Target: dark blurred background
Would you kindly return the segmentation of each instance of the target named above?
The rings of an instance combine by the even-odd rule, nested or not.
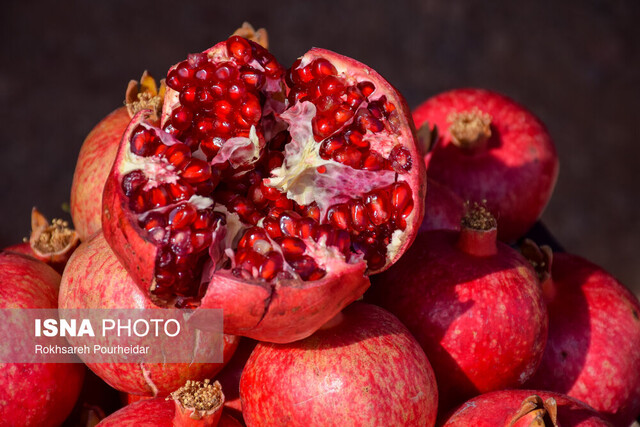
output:
[[[640,81],[640,2],[636,0],[498,1],[429,0],[417,1],[275,1],[268,2],[214,1],[169,2],[165,1],[3,1],[0,22],[0,143],[0,199],[3,211],[0,226],[0,247],[15,243],[30,232],[30,209],[35,204],[48,216],[63,217],[62,204],[67,202],[77,153],[87,132],[104,116],[123,102],[126,83],[147,68],[156,78],[163,78],[169,66],[185,58],[187,53],[201,51],[224,39],[245,20],[268,29],[271,49],[284,65],[289,65],[312,46],[324,47],[358,59],[376,69],[402,92],[412,108],[436,92],[463,86],[479,86],[503,92],[528,107],[545,122],[556,142],[562,167],[556,191],[542,219],[566,249],[600,263],[640,295],[640,191],[639,143]]]

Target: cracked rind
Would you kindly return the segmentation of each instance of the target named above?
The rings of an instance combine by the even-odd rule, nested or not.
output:
[[[100,232],[78,247],[70,259],[63,275],[60,287],[59,302],[60,309],[86,308],[142,309],[159,308],[150,301],[146,293],[137,286],[132,278],[123,268]],[[164,396],[182,386],[188,379],[201,380],[215,376],[223,367],[225,363],[176,363],[166,364],[160,363],[142,364],[120,363],[86,363],[89,368],[111,386],[121,391],[134,394],[150,396],[157,395]],[[224,335],[223,358],[228,362],[240,341],[236,336]],[[82,345],[83,337],[68,337],[71,345]]]

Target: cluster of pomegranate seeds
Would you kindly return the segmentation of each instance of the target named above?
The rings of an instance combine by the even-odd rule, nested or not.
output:
[[[393,140],[396,107],[384,95],[375,99],[376,86],[369,80],[360,81],[339,73],[331,62],[319,57],[302,68],[300,60],[286,73],[266,49],[241,37],[233,36],[225,43],[226,53],[220,50],[192,55],[172,69],[167,76],[167,86],[177,92],[175,103],[163,126],[165,133],[139,124],[130,137],[130,151],[136,155],[153,159],[142,168],[130,171],[123,177],[122,188],[139,223],[158,248],[155,267],[156,295],[182,296],[181,301],[197,301],[200,292],[201,270],[209,255],[214,230],[227,219],[213,208],[221,206],[236,214],[246,228],[228,263],[216,266],[244,279],[269,281],[299,277],[303,280],[320,280],[328,273],[306,250],[314,242],[343,254],[348,262],[355,253],[363,254],[370,270],[380,269],[386,263],[387,247],[392,241],[394,231],[406,229],[406,219],[413,209],[412,191],[406,182],[398,181],[329,207],[324,214],[315,202],[301,206],[278,189],[265,184],[274,170],[283,166],[285,148],[292,138],[287,130],[281,130],[275,119],[263,120],[266,100],[278,89],[284,95],[282,80],[289,84],[289,105],[308,100],[316,106],[316,114],[311,123],[314,140],[320,144],[319,156],[359,170],[395,172],[397,176],[411,171],[412,160],[408,150],[400,145],[387,147],[385,157],[370,142]],[[252,126],[260,140],[259,157],[244,163],[213,160],[231,137],[250,138]],[[318,172],[325,173],[328,168],[319,165]]]
[[[212,159],[228,138],[240,136],[249,138],[251,126],[255,126],[257,134],[262,135],[259,125],[262,114],[261,92],[267,78],[278,79],[283,75],[284,69],[264,47],[239,36],[233,36],[226,41],[229,61],[217,62],[205,53],[192,54],[169,72],[166,81],[167,86],[179,93],[179,105],[173,109],[170,118],[165,124],[165,131],[186,142],[193,151],[200,149],[208,160]]]

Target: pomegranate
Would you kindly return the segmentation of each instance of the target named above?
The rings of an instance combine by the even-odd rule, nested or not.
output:
[[[438,383],[441,409],[447,409],[474,395],[503,388],[521,386],[533,373],[541,361],[547,334],[548,320],[541,290],[532,266],[517,251],[497,241],[496,221],[483,207],[475,204],[463,218],[461,231],[438,230],[421,233],[412,247],[396,265],[386,272],[373,278],[372,293],[366,297],[393,313],[406,325],[421,345],[432,364]]]
[[[461,221],[464,214],[464,204],[463,200],[447,187],[429,178],[427,179],[429,191],[427,193],[425,201],[425,213],[423,221],[419,229],[420,232],[431,230],[442,229],[459,230]]]
[[[544,391],[528,390],[502,390],[488,393],[475,397],[459,407],[452,415],[448,417],[443,426],[448,427],[463,426],[488,427],[505,426],[522,427],[529,426],[598,427],[611,425],[597,412],[582,402],[562,394]]]
[[[258,343],[245,366],[240,383],[240,393],[244,419],[248,426],[277,425],[299,426],[322,425],[373,425],[434,426],[437,407],[437,391],[433,371],[422,349],[407,330],[393,315],[378,307],[358,302],[351,305],[310,337],[290,344]]]
[[[78,397],[85,371],[84,365],[74,364],[0,363],[0,419],[3,425],[30,426],[59,426],[71,411]],[[60,275],[43,262],[16,253],[0,252],[0,309],[57,308],[57,295],[60,282]],[[10,329],[3,327],[2,346],[12,346],[17,337]]]
[[[348,304],[361,296],[370,284],[367,275],[386,269],[408,248],[422,219],[425,189],[424,165],[420,162],[411,120],[404,99],[377,72],[352,59],[321,49],[312,49],[286,71],[266,49],[237,35],[200,54],[193,54],[169,70],[160,128],[153,126],[146,111],[139,112],[127,127],[105,188],[102,223],[107,241],[140,288],[158,305],[179,307],[192,306],[224,308],[225,332],[273,342],[288,342],[308,336]]]
[[[439,135],[425,159],[428,173],[431,178],[447,186],[465,200],[486,200],[487,207],[498,219],[499,239],[510,243],[523,235],[538,220],[551,195],[558,175],[558,161],[555,147],[544,125],[530,112],[510,99],[497,93],[480,89],[457,89],[442,93],[429,99],[417,108],[413,114],[417,126],[437,127]]]
[[[550,249],[543,247],[541,251],[529,240],[523,247],[523,253],[534,262],[540,272],[549,313],[549,337],[541,365],[526,386],[561,392],[585,402],[609,418],[614,425],[628,426],[640,413],[640,308],[640,302],[630,291],[603,269],[580,257],[565,253],[551,253]]]
[[[102,234],[98,233],[78,247],[69,261],[63,275],[60,289],[59,302],[60,309],[83,308],[156,308],[146,297],[119,262],[107,244]],[[221,370],[224,364],[212,363],[166,363],[141,364],[127,363],[87,363],[88,367],[112,387],[124,392],[150,396],[164,396],[181,385],[188,379],[199,380],[212,377]],[[238,344],[238,337],[225,335],[224,344],[224,363],[230,359]],[[69,337],[70,344],[78,346],[85,344],[86,337]],[[97,343],[92,339],[91,344]]]
[[[100,427],[143,426],[168,427],[189,427],[208,426],[233,427],[242,425],[235,418],[223,412],[224,395],[219,383],[211,383],[207,379],[203,382],[187,381],[185,385],[173,393],[167,398],[157,398],[136,402],[123,408],[104,419],[97,425]]]
[[[79,243],[79,239],[78,235],[74,230],[70,228],[68,223],[60,219],[53,219],[51,224],[34,206],[31,217],[32,231],[29,238],[26,242],[6,248],[6,251],[16,252],[30,256],[46,263],[55,269],[58,273],[62,273],[69,258]]]
[[[225,391],[225,408],[230,414],[239,416],[237,417],[242,419],[242,407],[240,397],[239,386],[242,372],[257,342],[251,339],[243,338],[233,356],[229,362],[215,378],[222,386]]]

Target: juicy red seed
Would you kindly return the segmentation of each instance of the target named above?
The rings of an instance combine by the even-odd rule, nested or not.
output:
[[[323,224],[318,226],[316,233],[316,241],[320,242],[321,238],[325,240],[325,246],[332,246],[335,241],[335,229],[331,225],[327,224]]]
[[[306,84],[312,81],[314,77],[313,75],[312,68],[310,65],[301,68],[297,68],[300,64],[299,60],[293,64],[291,73],[292,79],[295,84]]]
[[[214,100],[214,96],[211,91],[207,88],[203,87],[199,87],[196,92],[196,100],[200,108],[207,109],[207,110],[213,106]]]
[[[320,92],[325,95],[329,95],[338,94],[342,92],[345,86],[343,82],[338,78],[332,75],[323,78],[320,80],[319,85]]]
[[[351,110],[347,104],[343,103],[335,110],[334,114],[334,118],[337,124],[341,125],[345,123],[349,120],[354,116],[354,112]]]
[[[176,201],[188,200],[194,193],[193,189],[189,185],[185,185],[177,183],[172,184],[167,184],[167,188],[173,200]]]
[[[256,88],[260,88],[264,82],[264,78],[261,72],[252,68],[248,67],[242,67],[240,70],[240,76],[244,83],[248,85]]]
[[[222,97],[226,91],[226,85],[223,83],[219,82],[215,84],[214,84],[210,87],[211,93],[216,97]]]
[[[187,145],[183,144],[174,144],[167,149],[164,154],[165,158],[173,165],[178,168],[182,168],[191,158],[191,152]]]
[[[127,197],[131,196],[132,194],[146,184],[148,181],[144,173],[140,170],[135,170],[130,172],[123,177],[122,184],[122,188],[124,192]]]
[[[409,150],[401,145],[396,145],[392,150],[389,156],[389,160],[394,171],[400,174],[406,174],[411,170],[412,166],[412,159]]]
[[[373,151],[369,151],[364,159],[362,163],[362,169],[372,171],[376,171],[380,170],[385,169],[385,159],[378,153]]]
[[[340,104],[340,100],[336,97],[327,95],[328,96],[321,96],[314,102],[316,106],[318,112],[324,113],[332,110],[336,108]]]
[[[145,212],[147,204],[146,200],[146,196],[140,188],[139,190],[134,190],[132,195],[129,198],[129,207],[136,213],[140,213]]]
[[[266,217],[263,221],[263,227],[269,236],[274,239],[278,238],[282,236],[282,231],[281,231],[279,223],[277,219]]]
[[[211,176],[211,167],[206,161],[196,158],[192,158],[191,160],[184,169],[181,175],[182,179],[191,184],[207,181]]]
[[[130,149],[132,153],[141,156],[148,156],[153,154],[160,142],[153,131],[147,129],[140,125],[138,125],[132,134],[130,140]]]
[[[197,216],[197,211],[195,207],[190,204],[186,203],[178,206],[172,210],[169,214],[168,218],[172,228],[176,229],[183,228],[190,226],[195,220]]]
[[[187,62],[191,68],[196,68],[200,67],[207,62],[208,58],[206,53],[191,53],[193,54],[188,54],[187,61]]]
[[[204,85],[213,83],[215,79],[216,71],[216,67],[212,64],[207,62],[197,69],[194,76],[196,84],[200,85]]]
[[[357,114],[355,120],[358,126],[363,132],[369,130],[374,133],[382,131],[384,128],[384,124],[379,120],[372,115],[368,110],[364,109],[360,109]]]
[[[353,228],[357,231],[361,231],[365,229],[369,223],[366,211],[365,205],[359,200],[352,200],[349,204],[350,211],[351,217],[351,223]]]
[[[190,86],[192,87],[187,87],[180,93],[179,98],[180,104],[190,107],[194,105],[196,101],[197,97],[196,96],[197,90],[202,88],[197,88],[194,86]]]
[[[348,205],[344,203],[331,206],[327,212],[327,220],[332,224],[338,228],[344,230],[349,229],[350,221],[350,211]]]
[[[195,219],[191,227],[195,230],[208,230],[212,228],[212,226],[216,220],[217,216],[215,212],[209,208],[207,209],[199,210]]]
[[[298,223],[298,236],[303,239],[315,239],[317,230],[317,222],[311,218],[306,217],[300,219]]]
[[[345,140],[342,136],[338,135],[327,139],[323,141],[320,147],[319,152],[320,155],[323,159],[328,160],[332,158],[335,152],[345,146]]]
[[[270,151],[267,156],[267,168],[270,172],[271,171],[276,168],[281,167],[284,161],[284,155],[282,152],[276,151]]]
[[[357,86],[360,91],[364,97],[368,97],[375,91],[375,87],[372,82],[366,81],[362,81],[357,84]]]
[[[281,65],[272,57],[272,59],[265,63],[263,65],[266,74],[273,78],[279,78],[284,72],[284,71]]]
[[[219,120],[215,120],[213,124],[213,129],[216,134],[221,135],[229,135],[233,129],[233,126],[229,121],[221,119]]]
[[[205,231],[196,231],[191,234],[191,244],[195,252],[199,252],[209,247],[212,241],[212,237],[211,232]]]
[[[291,91],[288,96],[288,99],[291,104],[295,104],[297,102],[301,102],[308,99],[309,95],[308,91],[306,88],[302,87],[294,87]]]
[[[229,54],[233,56],[239,64],[245,64],[252,60],[252,50],[249,41],[242,37],[238,36],[233,36],[228,39],[226,43]]]
[[[254,267],[258,272],[260,267],[266,260],[266,256],[262,255],[257,252],[250,249],[240,249],[236,251],[235,257],[236,265],[252,273]]]
[[[243,236],[238,243],[238,248],[252,248],[254,243],[258,240],[267,240],[267,235],[266,231],[258,227],[252,227],[245,231]]]
[[[167,192],[165,188],[161,187],[155,187],[148,192],[148,196],[149,204],[151,208],[156,208],[166,206],[170,200]]]
[[[334,152],[333,156],[332,156],[334,160],[338,162],[349,166],[356,169],[360,169],[363,155],[361,151],[356,148],[352,146],[346,146]]]
[[[316,280],[324,276],[324,274],[316,273],[319,269],[315,261],[310,257],[305,255],[302,258],[289,262],[290,265],[303,280],[310,280],[313,276],[314,280]]]
[[[277,240],[277,243],[281,246],[284,256],[287,261],[298,259],[303,256],[306,249],[306,245],[303,241],[296,237],[289,236],[285,236]]]
[[[265,206],[268,202],[262,193],[260,184],[253,184],[248,191],[248,195],[249,197],[256,207],[261,208]]]
[[[282,195],[282,196],[275,200],[274,203],[275,207],[277,207],[286,210],[291,210],[294,208],[293,201],[287,198],[286,195]]]
[[[391,195],[391,203],[393,207],[393,211],[400,214],[404,214],[405,210],[409,205],[412,200],[410,187],[407,183],[402,181],[403,182],[397,182],[392,186]]]
[[[368,149],[370,145],[368,141],[363,139],[363,134],[355,130],[350,130],[345,133],[345,137],[348,142],[353,145],[359,148],[364,149]]]
[[[320,209],[315,202],[314,203],[306,207],[305,212],[305,216],[306,216],[313,219],[317,222],[319,222],[320,218]]]
[[[262,278],[266,280],[271,280],[276,276],[278,272],[282,271],[284,262],[281,255],[274,251],[272,251],[267,254],[266,259],[260,268],[259,273]]]
[[[337,71],[335,67],[327,60],[323,58],[319,58],[315,60],[309,65],[312,67],[312,73],[316,78],[320,78],[326,76],[336,75]]]
[[[211,160],[219,151],[224,141],[218,137],[207,137],[200,141],[199,149],[200,148],[207,158],[207,160]]]
[[[237,196],[231,203],[231,208],[243,219],[248,218],[250,214],[254,212],[255,210],[254,206],[249,200],[241,196]]]
[[[166,224],[165,216],[159,212],[149,212],[142,223],[142,226],[148,231],[154,228],[159,227],[164,227]]]
[[[169,120],[163,128],[164,132],[177,138],[180,134],[180,131],[173,127]],[[155,155],[157,155],[161,154],[166,147],[164,144],[160,144],[156,150]]]
[[[193,114],[191,110],[185,106],[181,106],[173,110],[171,117],[171,122],[173,126],[177,129],[182,131],[188,129],[190,126],[193,118]]]
[[[246,88],[245,90],[244,86],[239,83],[235,83],[231,85],[230,85],[227,90],[227,95],[230,100],[235,103],[236,103],[242,100],[246,93]]]
[[[368,109],[374,117],[375,117],[380,120],[384,118],[384,116],[382,108],[381,108],[375,104],[369,104]]]
[[[313,121],[313,129],[315,136],[316,141],[322,140],[332,134],[336,129],[336,124],[332,117],[315,117]]]
[[[199,134],[204,136],[208,135],[212,133],[214,129],[214,122],[213,118],[209,117],[205,117],[196,121],[194,126]]]
[[[219,64],[215,71],[215,75],[218,80],[223,81],[232,80],[237,76],[237,71],[233,64],[229,63],[223,63]]]
[[[371,222],[376,225],[380,225],[388,221],[391,216],[391,210],[388,196],[384,190],[378,190],[368,194],[365,198],[365,205]]]
[[[280,217],[279,221],[281,230],[284,235],[293,236],[297,235],[297,231],[299,216],[296,212],[286,212]]]
[[[217,185],[217,181],[209,180],[194,184],[194,190],[197,195],[205,196],[209,196],[213,191]]]
[[[226,100],[223,99],[221,100],[216,101],[213,107],[214,112],[217,117],[225,117],[225,118],[229,116],[233,110],[233,108],[231,104]]]
[[[348,105],[353,109],[357,108],[364,100],[364,97],[357,89],[353,87],[348,87],[346,91],[347,98],[346,101],[347,105]]]
[[[336,234],[334,245],[338,248],[338,250],[347,256],[350,253],[351,241],[349,232],[343,230],[339,230]]]
[[[149,236],[149,238],[155,242],[155,243],[159,244],[163,242],[167,232],[164,227],[154,227],[148,230]]]
[[[167,86],[173,89],[179,91],[183,91],[184,87],[192,83],[194,79],[194,70],[188,65],[187,61],[183,61],[174,69],[170,71],[167,77],[166,82]]]
[[[242,115],[245,119],[251,123],[255,123],[259,121],[261,117],[262,113],[259,101],[254,95],[248,95],[244,101],[241,107],[240,111]]]

